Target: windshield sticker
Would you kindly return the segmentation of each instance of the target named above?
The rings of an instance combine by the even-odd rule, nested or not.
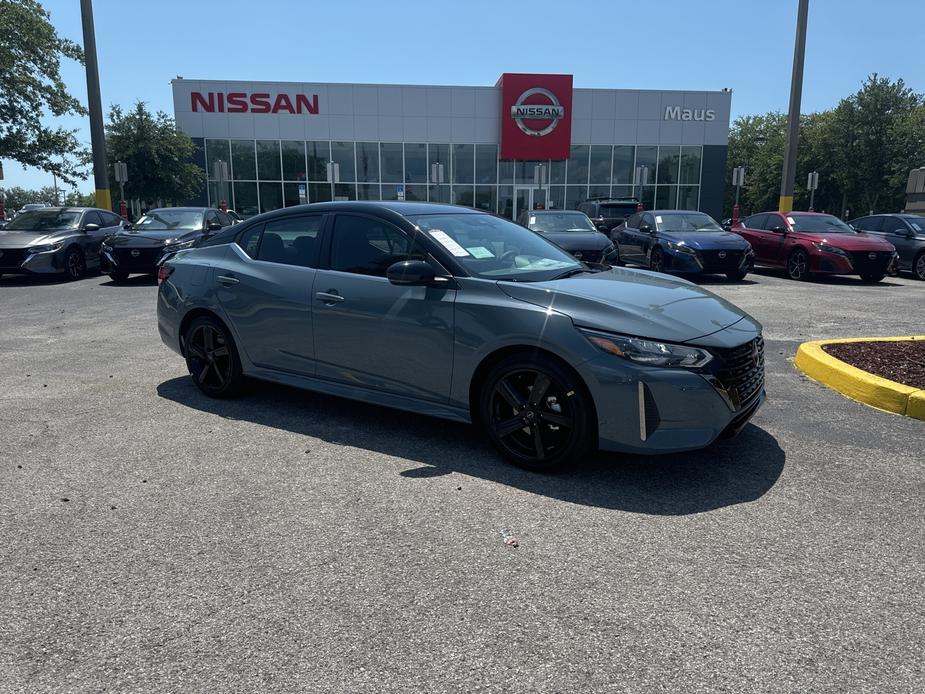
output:
[[[495,257],[493,253],[488,249],[484,247],[470,247],[465,249],[476,259],[490,258]]]
[[[535,216],[531,216],[529,219],[528,224],[532,225],[536,223],[536,218]]]
[[[456,257],[469,257],[469,252],[460,245],[442,230],[433,230],[429,232],[433,238],[447,249],[450,253]]]
[[[787,218],[788,222],[792,225],[796,225],[796,221],[795,220],[793,217],[788,216]]]
[[[661,216],[660,215],[656,215],[655,219],[657,224],[662,224],[663,222],[663,220]]]

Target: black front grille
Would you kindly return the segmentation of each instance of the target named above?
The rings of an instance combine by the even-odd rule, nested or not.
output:
[[[699,251],[700,258],[705,271],[732,271],[738,269],[743,259],[743,251],[717,250]]]
[[[865,251],[852,251],[850,254],[852,263],[856,271],[863,274],[870,273],[885,273],[892,257],[892,252],[886,251],[873,252]]]
[[[28,251],[25,249],[0,249],[0,268],[19,268],[26,258]]]
[[[120,268],[150,268],[154,266],[161,255],[163,250],[160,246],[155,248],[137,248],[133,249],[125,248],[118,248],[114,249],[113,254],[116,261]]]
[[[753,340],[734,348],[713,350],[721,359],[715,374],[722,388],[726,390],[733,398],[737,409],[745,404],[762,390],[764,382],[764,344],[763,339],[760,335]]]

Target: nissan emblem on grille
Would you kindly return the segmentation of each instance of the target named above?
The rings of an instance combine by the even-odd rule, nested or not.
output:
[[[727,254],[726,251],[720,250],[722,251],[719,251],[718,256],[721,260],[722,259],[726,258]]]
[[[878,255],[874,252],[870,252],[867,257],[871,260],[876,260],[877,256]]]
[[[132,257],[137,257],[140,255],[140,251],[136,249],[132,249],[130,254],[131,254]]]
[[[511,116],[521,131],[530,136],[542,137],[552,132],[556,127],[560,119],[565,117],[565,109],[554,94],[545,88],[536,87],[527,90],[520,95],[515,104],[511,106]],[[523,103],[533,95],[540,95],[549,100],[550,104],[529,104]],[[548,121],[547,125],[539,129],[534,128],[527,125],[526,120],[533,120]]]

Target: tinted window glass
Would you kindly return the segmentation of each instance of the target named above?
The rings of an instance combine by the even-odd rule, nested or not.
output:
[[[83,225],[91,224],[95,224],[101,227],[105,226],[104,225],[101,216],[97,212],[93,211],[89,211],[85,213],[83,220]]]
[[[49,211],[33,211],[20,214],[5,227],[9,231],[26,231],[43,232],[53,230],[76,229],[82,214],[78,211],[47,210]]]
[[[763,214],[756,214],[758,215],[753,215],[743,220],[743,224],[746,228],[757,229],[764,229],[764,222],[767,215]]]
[[[402,260],[415,259],[426,260],[426,255],[418,249],[412,254],[412,241],[406,234],[382,221],[370,218],[347,215],[338,215],[335,222],[331,253],[331,270],[384,277],[389,266]]]
[[[882,220],[882,231],[889,233],[897,233],[904,234],[907,232],[907,228],[905,224],[901,219],[894,217],[887,217],[883,218],[878,218]]]
[[[647,225],[651,228],[655,228],[655,221],[652,215],[648,213],[645,213],[642,218],[644,225]]]
[[[626,222],[626,227],[633,228],[637,228],[640,222],[641,216],[640,214],[632,214]]]
[[[231,217],[223,212],[219,211],[218,210],[217,214],[219,222],[222,226],[230,226],[232,223]]]
[[[290,217],[266,222],[257,253],[257,260],[308,267],[315,266],[317,257],[317,239],[321,226],[322,217],[318,215]]]
[[[263,229],[263,225],[258,224],[248,229],[236,239],[237,246],[240,246],[245,253],[252,258],[256,258],[261,233]]]

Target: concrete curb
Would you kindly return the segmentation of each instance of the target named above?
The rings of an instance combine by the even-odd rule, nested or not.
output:
[[[855,400],[882,410],[919,419],[925,421],[925,390],[901,384],[875,375],[852,366],[828,354],[822,349],[823,345],[852,342],[925,340],[925,336],[906,336],[900,337],[850,338],[812,341],[801,344],[797,351],[794,363],[801,371],[814,380]]]

